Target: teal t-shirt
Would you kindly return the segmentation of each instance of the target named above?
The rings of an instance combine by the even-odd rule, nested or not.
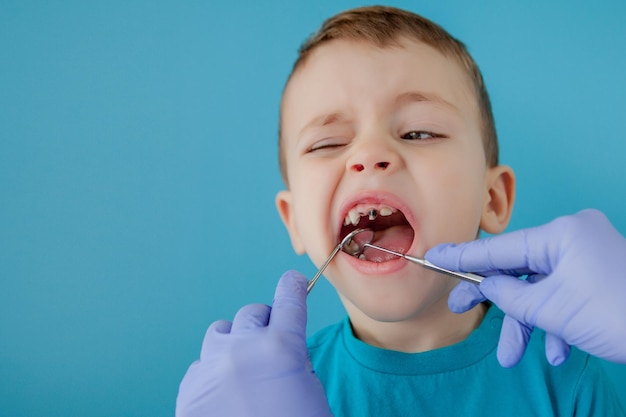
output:
[[[405,353],[373,347],[355,338],[348,319],[322,330],[311,337],[308,342],[312,365],[324,386],[334,417],[437,416],[516,416],[625,416],[624,411],[598,360],[573,348],[568,361],[554,368],[547,362],[544,352],[544,334],[538,330],[534,332],[527,350],[521,362],[511,369],[502,368],[497,361],[496,349],[504,313],[492,305],[487,312],[480,326],[463,341],[454,345],[421,353]]]

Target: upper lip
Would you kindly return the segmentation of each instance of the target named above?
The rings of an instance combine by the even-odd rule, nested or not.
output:
[[[370,204],[374,207],[382,205],[396,209],[402,212],[411,227],[415,230],[415,220],[413,213],[405,202],[400,198],[394,194],[387,191],[368,190],[349,197],[340,207],[337,228],[337,235],[338,241],[341,241],[342,236],[340,236],[344,220],[350,210],[357,205],[362,204]]]

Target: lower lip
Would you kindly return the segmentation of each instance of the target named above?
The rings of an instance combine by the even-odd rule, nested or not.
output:
[[[391,274],[399,271],[406,267],[408,263],[405,259],[401,258],[384,262],[372,262],[364,261],[343,252],[337,254],[347,261],[351,267],[362,274],[371,275],[378,275]]]

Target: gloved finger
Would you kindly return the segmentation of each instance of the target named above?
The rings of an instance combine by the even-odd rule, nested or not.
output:
[[[425,255],[426,260],[438,266],[457,271],[472,272],[487,276],[497,274],[516,276],[525,275],[533,271],[529,269],[526,255],[524,230],[500,235],[460,244],[441,244],[430,249]]]
[[[224,320],[220,320],[211,324],[208,329],[207,333],[209,332],[213,332],[223,334],[227,334],[231,332],[232,323],[229,321]]]
[[[306,322],[307,318],[306,301],[307,294],[306,290],[307,284],[307,279],[301,273],[292,270],[284,273],[278,282],[275,293],[270,321],[270,326],[275,329],[283,331],[299,333],[305,336],[306,332]]]
[[[546,333],[545,340],[545,350],[548,361],[551,365],[556,366],[560,365],[568,358],[570,351],[570,346],[561,338],[555,335],[550,333]]]
[[[243,307],[236,313],[231,329],[231,333],[235,333],[243,331],[267,326],[269,320],[271,309],[269,306],[262,304],[251,304]]]
[[[474,284],[465,281],[461,281],[454,287],[449,296],[448,301],[448,305],[451,311],[455,313],[462,313],[467,311],[486,299],[484,295],[480,291],[478,286]]]
[[[536,323],[530,322],[536,314],[531,314],[535,309],[539,299],[543,299],[536,294],[537,287],[542,284],[535,284],[509,276],[502,275],[485,278],[479,285],[479,289],[485,297],[493,302],[503,311],[507,314],[522,322],[529,327],[534,327]]]
[[[216,338],[222,335],[226,335],[230,333],[232,324],[230,321],[222,320],[214,322],[210,325],[205,334],[201,348],[200,361],[204,360],[207,352],[209,352]]]
[[[497,358],[502,367],[509,368],[515,366],[521,359],[524,353],[531,335],[532,329],[519,322],[512,317],[505,315],[502,325],[497,351]]]

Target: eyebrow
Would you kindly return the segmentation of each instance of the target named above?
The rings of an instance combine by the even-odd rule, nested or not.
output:
[[[398,108],[411,103],[420,102],[425,102],[439,104],[449,108],[455,111],[459,111],[457,107],[439,95],[432,93],[428,93],[411,91],[400,94],[394,101],[394,107]],[[347,116],[342,112],[337,111],[326,114],[323,114],[314,118],[301,129],[298,134],[300,138],[304,132],[314,127],[321,127],[345,120]]]
[[[458,111],[457,107],[453,104],[446,100],[441,96],[434,93],[414,92],[407,92],[400,95],[394,100],[394,104],[396,107],[400,107],[404,105],[416,102],[428,102],[442,105],[450,108],[456,111]]]
[[[314,118],[301,129],[298,136],[301,136],[305,131],[310,129],[314,127],[321,127],[332,124],[336,122],[346,120],[346,114],[339,111],[321,115]]]

